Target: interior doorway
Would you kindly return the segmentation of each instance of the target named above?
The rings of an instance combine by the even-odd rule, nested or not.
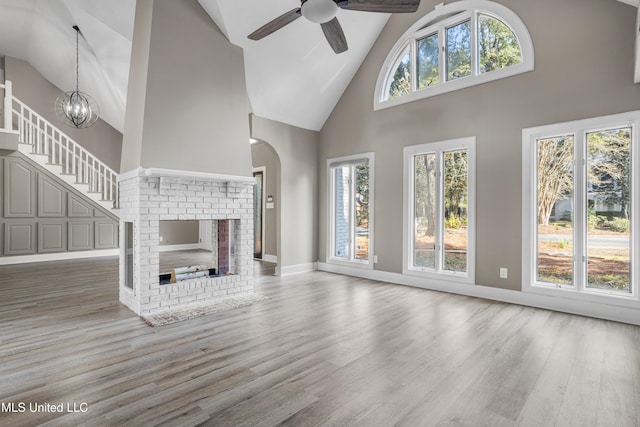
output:
[[[263,259],[264,233],[264,192],[265,170],[264,166],[259,168],[254,168],[253,175],[256,181],[254,188],[254,259]]]

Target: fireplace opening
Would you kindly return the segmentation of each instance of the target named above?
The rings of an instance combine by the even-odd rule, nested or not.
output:
[[[159,262],[159,285],[168,285],[199,278],[212,278],[237,274],[237,256],[239,221],[231,219],[193,221],[189,220],[159,220],[160,251]]]

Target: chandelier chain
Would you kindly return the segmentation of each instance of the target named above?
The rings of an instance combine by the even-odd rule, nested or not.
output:
[[[79,92],[79,28],[75,26],[76,32],[76,91]]]

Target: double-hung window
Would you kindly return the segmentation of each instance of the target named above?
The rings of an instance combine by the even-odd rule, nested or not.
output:
[[[640,220],[639,181],[640,156],[637,135],[640,123],[640,111],[523,130],[523,220],[523,288],[528,291],[569,293],[578,298],[595,300],[604,297],[632,300],[638,300],[638,265],[640,240],[638,230]]]
[[[330,227],[327,262],[335,263],[345,263],[353,266],[373,268],[373,189],[374,153],[366,154],[336,158],[328,160],[329,195],[329,211]]]
[[[475,247],[475,137],[459,139],[408,147],[404,148],[404,169],[405,173],[404,186],[404,274],[449,278],[456,281],[474,283]]]

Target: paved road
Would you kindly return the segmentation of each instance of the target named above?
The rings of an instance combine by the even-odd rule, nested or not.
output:
[[[625,237],[609,236],[598,235],[594,236],[590,236],[588,242],[590,246],[595,247],[626,248],[630,246],[629,238]],[[556,242],[569,240],[572,236],[564,234],[548,234],[544,235],[540,235],[539,240],[543,242]]]

